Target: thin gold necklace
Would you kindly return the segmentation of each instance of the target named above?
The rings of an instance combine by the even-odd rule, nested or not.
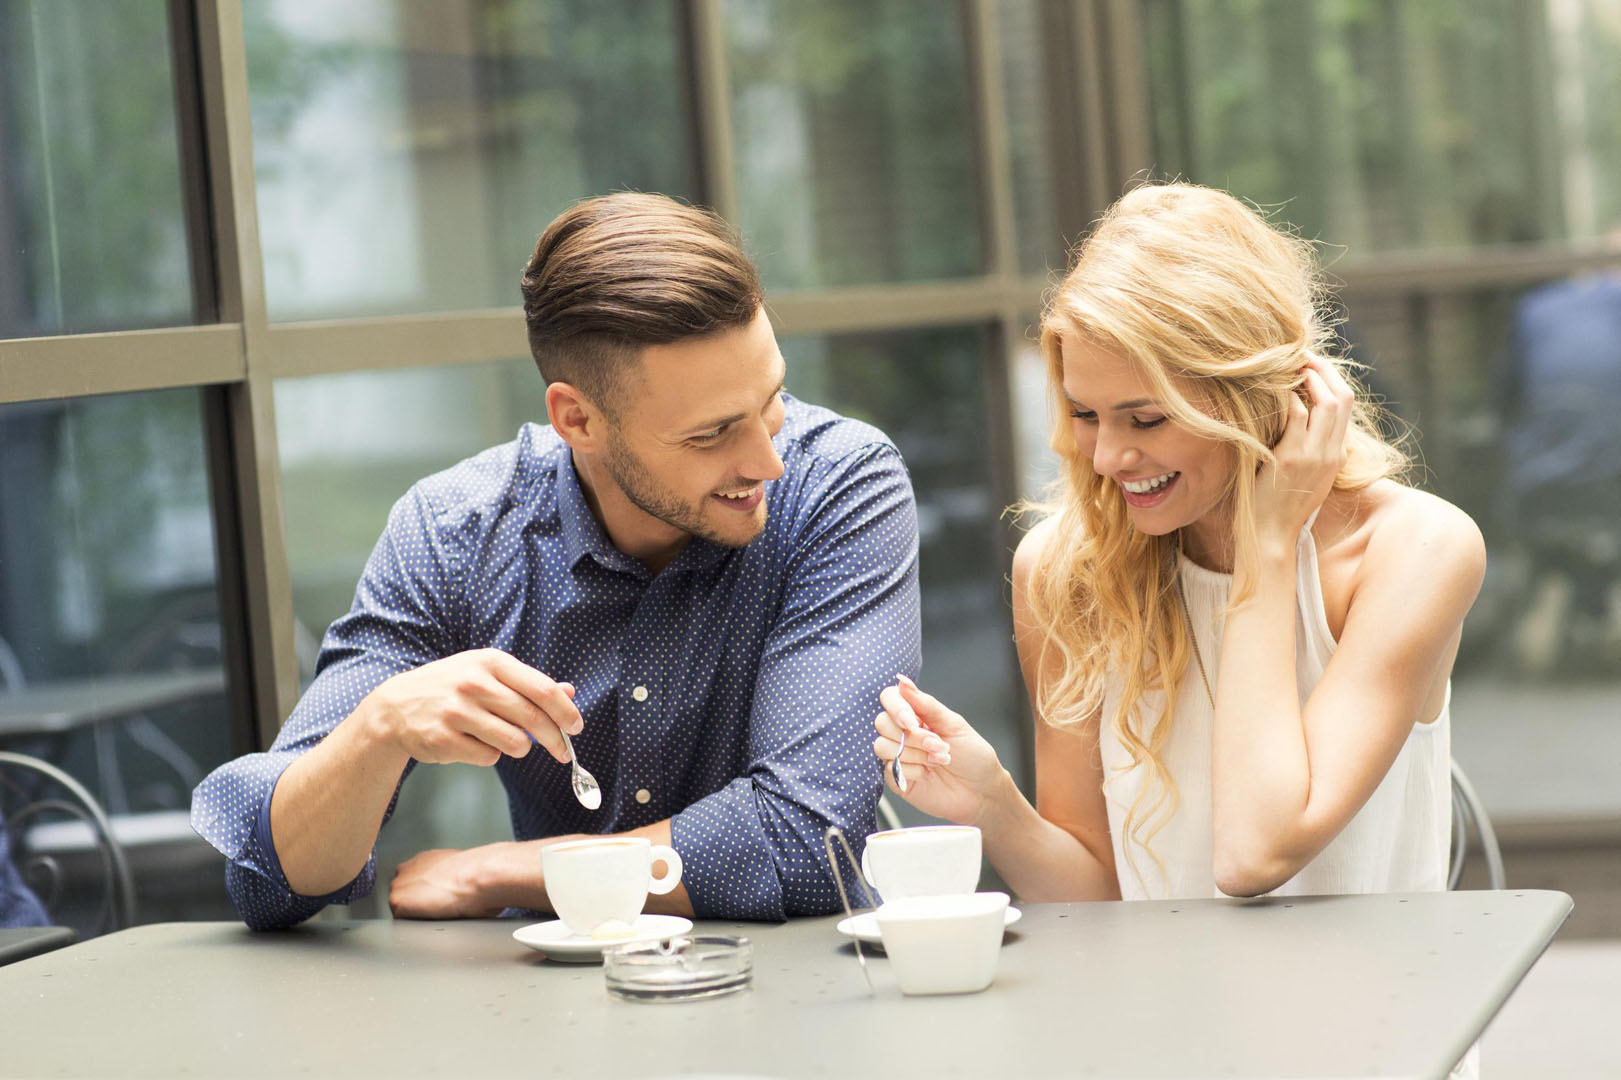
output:
[[[1186,597],[1181,564],[1182,548],[1180,531],[1176,538],[1176,568],[1175,573],[1179,599],[1189,639],[1200,675],[1213,713],[1216,707],[1213,692],[1196,636],[1189,606]]]

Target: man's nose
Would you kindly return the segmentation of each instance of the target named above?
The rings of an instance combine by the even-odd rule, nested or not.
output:
[[[745,477],[756,480],[770,481],[779,478],[785,471],[783,462],[774,445],[769,425],[762,423],[755,426],[751,434],[747,456],[740,470]]]

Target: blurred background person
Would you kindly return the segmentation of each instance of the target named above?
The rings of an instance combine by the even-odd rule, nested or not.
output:
[[[1612,271],[1559,281],[1529,292],[1516,307],[1498,391],[1505,428],[1505,479],[1502,504],[1506,530],[1515,535],[1529,554],[1528,601],[1515,628],[1514,647],[1523,668],[1532,673],[1597,674],[1621,659],[1621,625],[1616,618],[1615,583],[1621,555],[1621,272]]]

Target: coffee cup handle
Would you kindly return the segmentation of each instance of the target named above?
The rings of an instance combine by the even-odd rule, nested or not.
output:
[[[667,894],[677,886],[681,879],[683,866],[681,858],[673,848],[665,845],[653,845],[651,851],[651,863],[663,861],[666,867],[665,874],[661,877],[650,876],[649,885],[649,892],[655,895]]]
[[[861,871],[864,878],[868,885],[877,890],[877,884],[872,873],[869,860],[870,848],[864,847],[861,859]]]

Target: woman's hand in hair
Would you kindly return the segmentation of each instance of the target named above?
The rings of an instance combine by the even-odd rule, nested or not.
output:
[[[927,814],[963,824],[977,824],[987,803],[1011,783],[993,747],[956,713],[904,676],[898,676],[899,683],[885,689],[880,696],[885,711],[876,717],[874,751],[884,764],[885,781],[890,790]],[[907,745],[900,762],[909,784],[903,794],[894,785],[891,765],[899,746],[901,730],[907,731]]]
[[[1284,432],[1274,451],[1276,461],[1263,466],[1256,481],[1255,508],[1257,531],[1263,542],[1276,541],[1291,546],[1308,519],[1324,502],[1346,460],[1348,434],[1355,393],[1330,360],[1313,355],[1307,360],[1300,391],[1289,396],[1289,414]]]

